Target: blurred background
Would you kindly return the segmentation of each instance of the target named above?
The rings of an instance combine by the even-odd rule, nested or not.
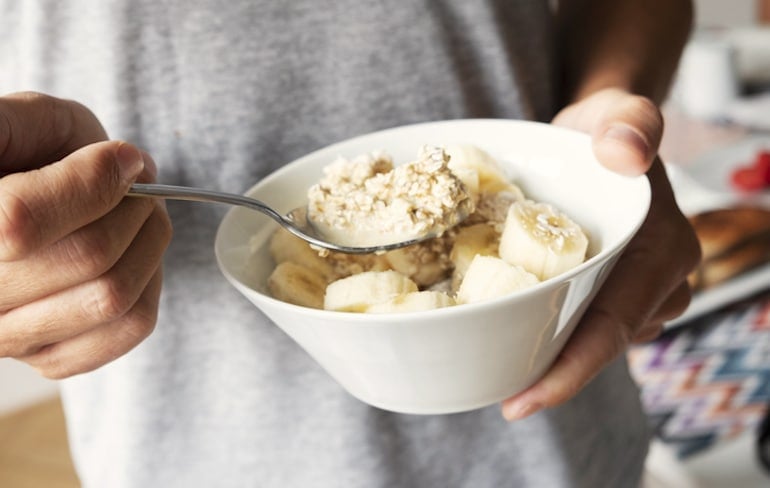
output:
[[[711,288],[699,292],[685,316],[671,325],[660,340],[635,348],[629,356],[656,434],[652,446],[645,483],[646,488],[729,487],[751,488],[770,485],[770,476],[759,461],[758,432],[770,395],[770,266],[766,256],[752,267]],[[769,189],[738,190],[731,181],[737,167],[749,165],[761,151],[770,150],[770,0],[696,0],[696,29],[684,54],[673,90],[663,109],[666,125],[661,153],[668,166],[680,205],[689,217],[718,208],[745,204],[770,209]],[[4,488],[78,487],[66,444],[65,426],[55,382],[43,379],[25,365],[9,359],[0,359],[0,486]],[[683,370],[688,373],[686,386],[681,378]],[[700,364],[696,376],[691,365]],[[736,356],[745,360],[737,367]],[[691,416],[682,421],[685,410]],[[714,404],[722,405],[716,414]],[[659,360],[667,352],[667,361]]]

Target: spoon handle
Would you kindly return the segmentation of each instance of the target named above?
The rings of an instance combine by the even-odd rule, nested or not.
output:
[[[375,246],[361,247],[353,247],[330,242],[317,232],[307,217],[307,206],[302,206],[294,209],[285,216],[258,200],[240,195],[198,188],[160,184],[133,183],[126,195],[138,197],[156,197],[165,199],[221,203],[245,207],[258,211],[275,220],[278,224],[310,244],[331,250],[352,254],[364,254],[380,252],[398,248],[413,244],[432,235],[426,235],[419,239],[415,239]]]
[[[286,220],[283,216],[265,204],[257,200],[240,195],[204,189],[189,187],[159,184],[134,183],[129,189],[127,195],[142,197],[159,197],[165,199],[221,203],[233,205],[244,206],[261,212],[281,223]]]

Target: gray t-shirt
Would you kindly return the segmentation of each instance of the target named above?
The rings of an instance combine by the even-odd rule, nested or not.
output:
[[[549,119],[553,115],[557,74],[551,42],[552,22],[547,0],[413,0],[405,3],[376,0],[207,1],[201,0],[0,0],[0,91],[32,89],[82,101],[98,115],[112,137],[133,141],[153,154],[160,167],[159,181],[241,192],[278,167],[316,148],[368,131],[420,121],[469,117]],[[570,403],[515,423],[504,422],[497,406],[466,413],[438,416],[401,415],[372,408],[349,396],[294,343],[225,282],[215,264],[212,240],[225,207],[173,202],[168,204],[176,232],[165,261],[165,284],[157,328],[150,338],[124,357],[92,373],[61,381],[72,451],[83,486],[99,488],[198,487],[621,487],[635,487],[643,465],[648,436],[636,389],[623,360],[616,361]]]

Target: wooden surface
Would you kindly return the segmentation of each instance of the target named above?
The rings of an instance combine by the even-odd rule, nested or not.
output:
[[[17,488],[75,488],[80,485],[73,468],[67,444],[64,418],[59,400],[55,399],[0,417],[0,487]]]
[[[757,13],[759,22],[763,24],[770,24],[770,0],[758,0],[757,4],[757,8],[758,12]]]

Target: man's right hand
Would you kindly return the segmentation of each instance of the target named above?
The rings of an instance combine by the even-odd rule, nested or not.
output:
[[[157,172],[150,156],[128,143],[109,140],[97,118],[81,104],[34,93],[21,93],[0,97],[0,356],[21,359],[49,378],[63,378],[98,368],[129,351],[150,334],[155,325],[162,278],[161,260],[172,234],[169,218],[162,204],[152,199],[124,197],[132,182],[153,180]]]

